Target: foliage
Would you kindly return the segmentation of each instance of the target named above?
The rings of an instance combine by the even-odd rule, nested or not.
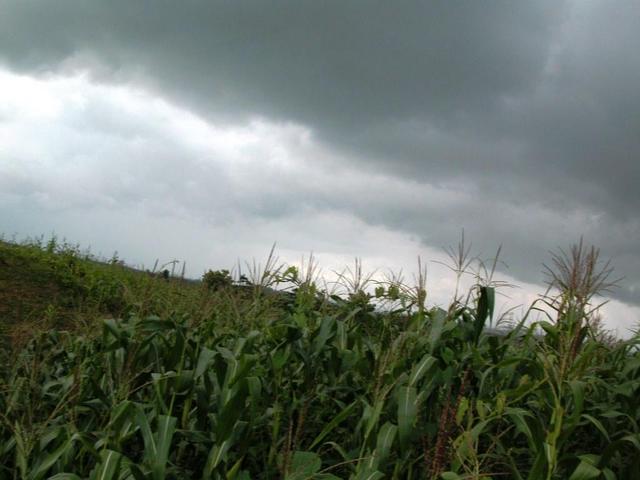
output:
[[[356,265],[353,278],[343,278],[346,293],[332,296],[318,288],[311,273],[292,268],[268,268],[254,276],[253,288],[200,289],[184,303],[174,303],[171,310],[151,301],[156,314],[132,301],[116,317],[101,320],[99,333],[53,329],[41,332],[0,366],[0,478],[114,479],[215,478],[353,479],[406,478],[633,479],[640,468],[640,357],[637,337],[625,342],[601,342],[589,323],[594,314],[584,290],[563,289],[542,299],[548,319],[534,323],[522,322],[504,335],[492,335],[485,327],[494,314],[495,284],[488,279],[478,282],[463,302],[458,293],[448,309],[424,307],[424,282],[413,288],[394,281],[377,285],[374,296],[367,291],[367,278]],[[580,275],[599,274],[597,268],[583,269],[584,256],[566,263],[578,276],[575,285],[589,285]],[[374,309],[373,302],[386,302],[394,308]],[[288,286],[285,294],[269,289],[280,284]],[[150,286],[161,289],[166,282],[158,281]],[[597,257],[586,256],[596,267]],[[198,308],[188,308],[198,298]]]
[[[228,270],[223,270],[213,271],[209,270],[203,275],[202,280],[207,287],[212,290],[218,290],[232,286],[233,280]]]

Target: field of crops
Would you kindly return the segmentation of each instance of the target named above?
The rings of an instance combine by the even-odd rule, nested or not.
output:
[[[202,283],[190,283],[129,270],[117,264],[98,264],[69,246],[2,244],[0,251],[0,288],[30,284],[27,294],[37,296],[36,286],[52,298],[52,304],[34,301],[29,319],[12,318],[13,310],[4,310],[0,367],[0,478],[15,479],[271,479],[531,479],[640,479],[640,357],[637,337],[621,342],[602,336],[592,304],[594,294],[608,285],[608,268],[599,265],[597,251],[578,246],[551,259],[550,279],[556,289],[534,306],[549,312],[535,323],[521,322],[502,335],[484,328],[493,316],[495,293],[491,275],[481,276],[468,294],[454,298],[447,310],[426,305],[424,283],[411,287],[392,281],[367,286],[367,277],[356,268],[342,277],[344,292],[330,296],[316,284],[312,265],[302,269],[281,267],[271,260],[238,285],[224,272],[211,272]],[[454,266],[467,266],[463,246]]]

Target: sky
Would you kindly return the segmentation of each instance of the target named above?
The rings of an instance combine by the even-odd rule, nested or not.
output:
[[[445,304],[456,283],[443,265],[443,248],[457,243],[463,230],[476,255],[489,260],[502,244],[499,277],[519,287],[505,291],[505,307],[529,303],[544,289],[543,265],[558,248],[567,248],[581,238],[598,247],[622,280],[610,294],[605,324],[624,337],[640,318],[640,54],[640,3],[634,0],[433,2],[340,1],[162,1],[0,0],[0,230],[7,239],[55,233],[105,256],[114,252],[136,266],[177,259],[186,261],[188,274],[197,278],[205,269],[232,268],[239,260],[264,259],[275,241],[280,259],[293,264],[312,251],[328,273],[361,259],[370,270],[415,272],[418,254],[427,264],[429,299]]]

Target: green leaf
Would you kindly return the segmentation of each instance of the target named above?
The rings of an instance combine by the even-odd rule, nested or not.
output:
[[[640,450],[640,443],[639,436],[636,434],[630,434],[621,438],[622,441],[628,442],[632,444],[639,452]]]
[[[123,457],[121,453],[111,450],[104,450],[100,452],[101,460],[94,471],[91,476],[91,480],[110,480],[117,476],[119,466]]]
[[[329,441],[324,444],[332,447],[339,453],[343,460],[344,461],[348,461],[353,459],[353,457],[348,453],[338,444],[335,442]]]
[[[431,354],[426,354],[418,364],[414,365],[409,378],[409,386],[412,387],[416,386],[416,384],[433,366],[436,362],[436,360]]]
[[[455,420],[457,425],[461,425],[462,422],[468,410],[469,406],[469,398],[467,397],[462,397],[457,411],[456,413]]]
[[[479,422],[474,426],[470,432],[471,436],[475,442],[475,440],[477,440],[482,433],[484,429],[489,423],[497,417],[492,417],[494,418],[488,418],[487,420],[483,420]]]
[[[251,478],[249,472],[245,470],[240,470],[232,476],[229,476],[229,474],[227,474],[227,480],[251,480]]]
[[[539,448],[532,468],[527,478],[529,480],[539,480],[544,478],[544,473],[547,467],[547,459],[545,450],[542,446],[541,448]]]
[[[333,327],[335,323],[335,319],[332,317],[324,317],[321,322],[320,328],[313,342],[313,354],[316,355],[320,353],[329,339],[331,339],[335,334],[335,330]]]
[[[243,459],[241,456],[236,462],[226,473],[226,480],[231,480],[235,479],[238,475],[241,475],[240,468],[242,464]]]
[[[573,380],[569,382],[574,402],[574,411],[572,415],[576,417],[582,413],[584,403],[585,387],[585,383],[577,380]]]
[[[273,370],[277,372],[282,369],[287,362],[289,357],[290,353],[289,349],[283,349],[281,350],[277,350],[272,352],[270,357]]]
[[[174,417],[163,415],[157,416],[157,430],[155,434],[151,430],[149,421],[141,407],[138,405],[136,415],[136,422],[140,428],[142,434],[145,447],[145,457],[151,467],[152,473],[154,480],[160,480],[164,479],[166,467],[172,440],[175,430],[177,419]]]
[[[477,309],[477,314],[474,323],[474,337],[476,341],[478,340],[484,327],[486,320],[492,318],[494,310],[495,300],[495,289],[491,287],[482,286],[484,287],[480,287],[480,292]]]
[[[433,354],[436,346],[440,339],[445,322],[447,318],[446,312],[441,309],[437,309],[432,315],[431,322],[431,326],[429,334],[429,353]]]
[[[590,422],[600,431],[607,441],[611,441],[608,433],[600,421],[594,417],[588,414],[582,414],[581,417],[582,418],[586,419]]]
[[[598,478],[602,471],[590,463],[584,460],[583,459],[576,468],[568,480],[588,480]]]
[[[219,444],[214,444],[211,449],[208,456],[207,462],[204,469],[203,474],[203,479],[210,479],[215,469],[221,462],[225,457],[227,452],[231,446],[232,440],[228,439],[223,441]]]
[[[389,455],[394,440],[398,429],[396,425],[391,424],[390,422],[386,422],[381,428],[378,434],[375,453],[374,456],[375,458],[376,468],[381,464],[383,464]]]
[[[134,432],[133,431],[132,427],[135,421],[136,410],[134,405],[131,401],[125,400],[112,409],[111,416],[108,429],[115,433],[115,440],[118,445],[121,442]]]
[[[352,477],[352,480],[379,480],[384,478],[384,474],[374,469],[367,469],[357,472],[356,476]]]
[[[174,435],[177,421],[176,417],[162,415],[158,417],[157,422],[158,429],[156,438],[157,454],[153,462],[152,470],[153,476],[155,480],[161,480],[165,478],[165,472],[168,461],[169,454],[173,436]]]
[[[284,478],[287,480],[304,480],[312,477],[321,469],[321,460],[318,454],[313,452],[301,451],[297,451],[292,454],[291,467],[289,474]]]
[[[136,422],[140,429],[143,437],[143,441],[145,446],[145,455],[149,458],[153,459],[158,455],[158,451],[155,438],[154,437],[148,420],[145,413],[141,407],[137,405],[136,412]]]
[[[144,472],[142,470],[139,466],[131,462],[127,462],[127,467],[129,471],[135,480],[148,480],[148,475]]]
[[[59,446],[51,453],[46,456],[31,472],[29,476],[29,480],[39,480],[43,478],[47,472],[58,460],[73,444],[74,438],[70,437]]]
[[[444,480],[460,480],[463,478],[455,472],[449,471],[441,474],[441,478]]]
[[[251,376],[246,378],[248,390],[249,390],[249,394],[253,402],[256,402],[260,397],[262,390],[262,386],[261,382],[259,378],[254,376]]]
[[[313,450],[328,434],[350,415],[355,408],[357,404],[357,399],[355,401],[343,409],[339,414],[332,418],[330,422],[326,424],[322,431],[320,433],[313,441],[309,447],[309,450]]]
[[[203,347],[200,351],[195,371],[194,378],[197,379],[202,376],[209,366],[213,361],[216,355],[216,352],[205,347]]]
[[[407,449],[417,418],[417,391],[415,387],[400,387],[398,398],[398,424],[400,445],[403,451]]]
[[[245,381],[236,388],[235,388],[230,391],[230,398],[226,403],[217,416],[216,431],[216,438],[220,441],[224,440],[230,437],[244,410],[249,388]]]
[[[527,411],[522,409],[506,407],[505,412],[515,426],[517,431],[524,434],[531,450],[536,452],[538,448],[537,440],[528,423],[525,417],[529,417],[532,415]]]
[[[366,405],[363,414],[363,418],[366,422],[366,426],[364,438],[365,443],[378,423],[384,402],[384,398],[378,398],[373,406]]]

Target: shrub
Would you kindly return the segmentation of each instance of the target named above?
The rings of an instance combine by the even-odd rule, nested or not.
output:
[[[224,270],[215,270],[217,271],[210,270],[205,273],[202,278],[203,282],[210,290],[215,291],[231,286],[233,282],[232,278],[228,270],[222,269]]]

